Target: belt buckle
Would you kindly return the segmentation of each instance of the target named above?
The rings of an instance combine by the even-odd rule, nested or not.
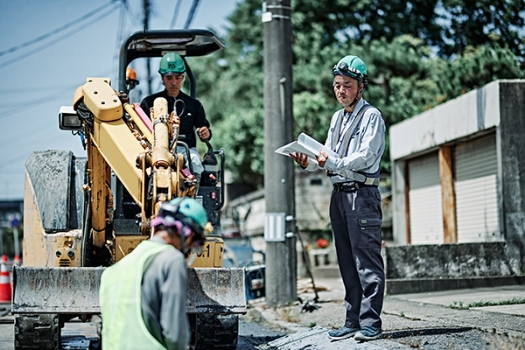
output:
[[[345,183],[346,184],[342,186],[343,188],[343,190],[347,190],[349,192],[355,192],[358,188],[358,184],[356,182],[352,181],[351,182]]]
[[[353,181],[349,182],[339,183],[335,183],[334,185],[334,189],[337,193],[338,192],[344,191],[353,192],[359,189],[359,185],[357,182]]]

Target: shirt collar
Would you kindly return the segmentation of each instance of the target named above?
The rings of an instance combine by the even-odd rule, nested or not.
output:
[[[363,98],[361,98],[357,104],[355,106],[351,114],[349,115],[354,118],[361,109],[366,102],[365,102]],[[347,114],[349,113],[344,113]]]

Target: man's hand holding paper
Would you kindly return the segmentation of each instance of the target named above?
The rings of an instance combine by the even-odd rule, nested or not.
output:
[[[308,166],[309,162],[308,157],[307,155],[302,153],[295,152],[289,154],[292,159],[303,168],[305,168]]]
[[[321,167],[323,167],[329,157],[340,157],[329,148],[307,135],[301,132],[297,140],[279,148],[275,152],[279,154],[292,157],[298,164],[304,168],[306,168],[310,162],[317,164]]]

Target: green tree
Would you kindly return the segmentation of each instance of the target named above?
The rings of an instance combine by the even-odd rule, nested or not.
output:
[[[14,238],[14,230],[10,227],[8,228],[0,228],[3,231],[1,235],[2,241],[2,250],[3,248],[2,254],[10,256],[14,256],[16,251],[15,247]],[[18,238],[20,253],[22,256],[23,236],[23,229],[21,226],[18,230]]]
[[[525,72],[520,67],[516,57],[510,49],[502,48],[497,46],[493,48],[486,45],[475,47],[467,46],[463,55],[451,60],[441,60],[432,62],[433,80],[437,83],[442,94],[448,99],[456,97],[466,92],[480,87],[496,79],[512,79],[525,77]]]
[[[434,11],[435,1],[403,3],[371,1],[359,2],[336,0],[322,2],[311,0],[292,1],[293,92],[295,135],[305,132],[324,142],[332,114],[339,108],[333,93],[331,69],[338,59],[350,53],[362,57],[367,64],[371,82],[363,97],[381,109],[387,128],[394,124],[496,79],[525,77],[511,48],[484,43],[465,47],[462,55],[451,57],[440,57],[433,54],[439,46],[439,31],[435,28],[436,15],[430,19],[429,7]],[[233,174],[236,182],[262,186],[264,166],[263,53],[263,30],[260,1],[244,0],[230,17],[231,27],[225,39],[228,48],[209,57],[199,59],[199,65],[192,66],[199,80],[198,95],[204,105],[212,123],[214,146],[226,148],[227,167]],[[417,6],[419,25],[430,27],[417,30],[405,8]],[[382,170],[388,172],[390,168],[389,152],[387,148],[382,164]]]
[[[440,47],[440,53],[448,57],[454,54],[463,54],[468,46],[488,45],[494,47],[507,47],[518,56],[525,57],[525,41],[523,37],[523,28],[525,24],[525,0],[443,0],[438,8],[439,18],[442,24],[442,40],[431,43]]]

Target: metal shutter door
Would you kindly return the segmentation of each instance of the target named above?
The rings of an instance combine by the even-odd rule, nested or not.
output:
[[[457,144],[455,152],[455,176],[456,210],[458,234],[458,242],[482,242],[498,240],[502,239],[500,229],[499,222],[497,188],[497,152],[495,135],[493,134],[462,144]]]
[[[442,244],[444,240],[441,190],[439,171],[439,162],[437,153],[436,153],[409,161],[409,200],[411,244]]]

